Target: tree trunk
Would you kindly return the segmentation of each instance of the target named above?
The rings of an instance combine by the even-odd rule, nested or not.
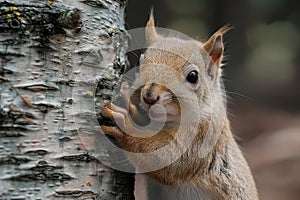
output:
[[[110,99],[117,84],[126,62],[125,52],[127,47],[127,34],[124,28],[124,18],[125,0],[81,0],[77,1],[63,0],[38,1],[34,0],[15,0],[13,1],[0,1],[0,99],[0,199],[134,199],[133,194],[134,179],[133,174],[118,172],[104,165],[102,161],[110,162],[109,151],[102,144],[102,136],[95,131],[95,126],[99,126],[95,109],[95,99],[99,101]]]

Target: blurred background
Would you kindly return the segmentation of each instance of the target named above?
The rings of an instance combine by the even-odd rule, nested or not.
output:
[[[226,59],[224,69],[224,83],[227,90],[230,116],[234,133],[245,154],[253,171],[261,200],[299,200],[300,196],[300,2],[296,0],[246,0],[240,1],[228,0],[129,0],[127,8],[127,28],[131,29],[145,26],[148,19],[150,8],[153,7],[157,26],[176,30],[204,42],[213,33],[224,24],[232,24],[236,28],[225,36],[226,44]]]

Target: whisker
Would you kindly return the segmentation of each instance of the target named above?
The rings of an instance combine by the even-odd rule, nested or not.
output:
[[[219,89],[208,89],[205,91],[210,92],[208,91],[213,92],[220,92],[218,93],[223,95],[221,96],[228,98],[232,98],[229,96],[225,94],[233,95],[239,97],[241,97],[248,100],[253,101],[254,101],[254,99],[245,95],[244,95],[240,93],[229,91],[225,91],[221,89],[217,90]]]
[[[233,92],[227,91],[226,93],[234,95],[238,97],[241,97],[250,101],[254,101],[254,99],[248,96],[244,95],[240,93]]]

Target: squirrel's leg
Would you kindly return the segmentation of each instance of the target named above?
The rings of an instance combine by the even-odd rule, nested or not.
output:
[[[117,138],[122,138],[124,136],[124,132],[121,131],[118,127],[106,126],[101,126],[101,130],[104,134],[109,135],[111,135]]]
[[[125,106],[125,110],[126,109],[128,110],[130,114],[134,114],[137,113],[137,109],[135,105],[131,103],[130,98],[129,86],[127,82],[122,82],[121,85],[120,91],[122,95],[124,102]]]
[[[102,129],[105,134],[113,135],[117,137],[119,137],[127,133],[132,133],[134,132],[138,134],[142,134],[142,132],[136,128],[135,128],[130,119],[130,117],[128,111],[122,108],[117,106],[110,102],[108,102],[106,107],[102,105],[100,106],[101,110],[101,114],[105,117],[113,119],[116,123],[117,127],[113,127],[109,128],[108,126],[101,126]]]
[[[128,111],[122,108],[117,106],[110,102],[109,102],[105,105],[107,106],[100,105],[101,111],[102,116],[113,119],[116,123],[116,127],[105,126],[101,126],[102,131],[106,134],[115,136],[117,140],[118,139],[132,140],[134,139],[134,137],[140,138],[138,137],[148,137],[152,136],[156,134],[156,131],[150,130],[143,130],[138,128],[134,125],[130,115]],[[125,139],[125,135],[127,136],[126,139]],[[130,135],[131,137],[128,136]]]

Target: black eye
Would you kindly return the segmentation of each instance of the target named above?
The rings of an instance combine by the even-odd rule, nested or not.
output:
[[[186,78],[187,81],[193,84],[195,84],[197,82],[198,78],[198,72],[194,70],[190,72],[189,73]]]

